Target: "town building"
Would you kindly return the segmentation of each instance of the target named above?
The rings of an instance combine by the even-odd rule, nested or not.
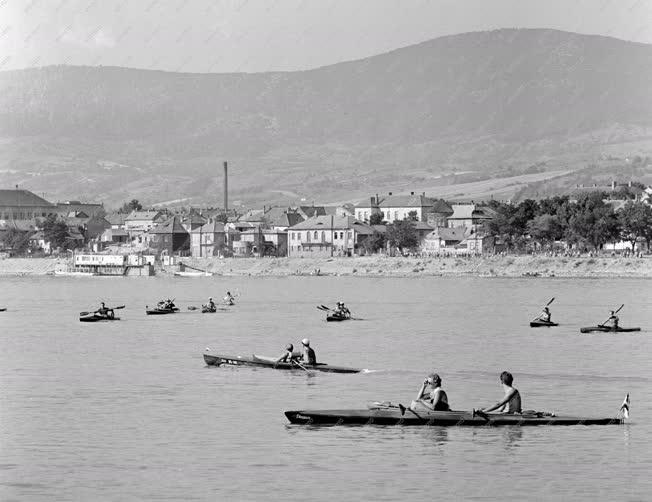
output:
[[[355,218],[360,221],[368,223],[372,214],[378,214],[382,215],[383,220],[390,223],[397,220],[414,219],[418,221],[427,221],[427,215],[433,210],[434,204],[431,198],[425,196],[425,193],[419,195],[412,192],[408,195],[394,195],[390,191],[387,196],[374,196],[370,197],[369,202],[362,202],[355,206]]]
[[[191,255],[194,257],[204,257],[223,256],[230,253],[229,233],[225,227],[224,223],[214,220],[210,220],[200,227],[195,229],[190,232],[190,243]],[[232,231],[231,235],[235,235],[235,231]]]
[[[473,203],[457,203],[451,205],[453,212],[447,219],[448,227],[462,227],[475,228],[483,225],[492,220],[495,216],[495,212],[490,208],[486,206],[480,206]]]
[[[165,221],[167,216],[164,211],[154,210],[147,210],[143,211],[133,211],[125,217],[124,223],[124,227],[132,239],[140,234],[147,232],[152,229],[157,225]]]
[[[288,256],[293,257],[344,256],[351,256],[357,253],[358,248],[366,238],[372,235],[374,231],[372,227],[352,217],[332,216],[323,216],[313,217],[288,228]]]
[[[56,206],[28,190],[16,189],[0,189],[0,229],[5,228],[15,228],[26,231],[34,229],[36,224],[37,220],[42,220],[49,216],[58,214]]]
[[[163,254],[171,255],[176,254],[183,256],[188,255],[190,251],[190,237],[188,233],[181,223],[179,216],[173,216],[164,222],[159,224],[147,232],[150,237],[150,246]]]

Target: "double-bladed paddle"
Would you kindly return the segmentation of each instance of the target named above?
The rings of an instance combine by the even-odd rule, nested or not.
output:
[[[624,304],[622,304],[618,309],[614,311],[614,314],[618,313],[624,306]],[[611,317],[611,316],[601,324],[597,325],[600,326],[604,326],[606,322],[608,322]]]
[[[555,297],[552,297],[548,303],[544,306],[544,308],[549,306],[555,299]],[[533,322],[539,319],[540,317],[539,315],[533,319],[532,322]]]
[[[87,312],[88,311],[80,312],[79,315],[81,316],[85,316],[91,314],[97,313],[99,312],[99,308],[98,310]],[[118,306],[111,308],[106,308],[109,310],[117,310],[125,308],[125,305],[120,305],[122,306]]]
[[[401,415],[404,416],[406,410],[411,412],[420,419],[423,420],[423,418],[415,411],[409,407],[406,407],[400,403],[398,403],[398,406],[401,412]]]
[[[308,375],[313,376],[313,373],[306,368],[306,367],[296,360],[295,359],[291,359],[290,361],[291,363],[296,365],[305,371]]]

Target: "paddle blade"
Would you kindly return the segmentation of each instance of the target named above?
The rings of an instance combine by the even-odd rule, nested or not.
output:
[[[624,307],[624,304],[623,304],[614,312],[617,313]]]
[[[627,419],[629,418],[630,404],[630,396],[628,392],[626,396],[626,397],[623,402],[623,403],[620,408],[620,412],[623,418]]]
[[[407,408],[403,405],[399,403],[398,405],[401,412],[401,415],[404,416],[406,409]]]
[[[124,309],[125,307],[125,305],[119,305],[121,306],[114,307],[113,310]]]
[[[80,312],[79,315],[81,316],[85,316],[91,314],[91,312],[89,312],[83,311],[85,312]]]
[[[545,305],[548,306],[555,300],[555,297],[552,297],[550,301]]]

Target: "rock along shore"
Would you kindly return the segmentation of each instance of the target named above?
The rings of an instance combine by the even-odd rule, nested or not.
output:
[[[430,258],[373,256],[349,258],[181,258],[187,265],[211,272],[216,275],[235,276],[309,276],[313,275],[334,276],[386,277],[445,276],[452,277],[560,277],[573,278],[602,277],[625,278],[652,278],[652,257],[634,258],[612,257],[560,257],[505,255],[505,256]],[[65,259],[47,258],[8,258],[0,260],[0,276],[30,276],[49,275],[66,263]],[[156,268],[157,275],[172,275],[178,267]]]

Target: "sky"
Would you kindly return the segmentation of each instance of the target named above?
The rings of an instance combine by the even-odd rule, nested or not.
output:
[[[503,28],[550,28],[587,34],[604,35],[637,42],[652,43],[652,0],[267,0],[0,0],[0,71],[57,64],[118,66],[184,72],[252,72],[301,70],[374,55],[446,35]]]

